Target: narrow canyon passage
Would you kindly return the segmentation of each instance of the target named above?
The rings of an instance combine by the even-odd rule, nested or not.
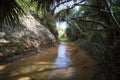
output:
[[[22,59],[19,61],[14,62],[9,64],[4,65],[0,65],[0,80],[92,80],[93,75],[96,69],[94,65],[97,63],[92,59],[92,58],[88,56],[84,50],[78,48],[75,44],[70,43],[68,44],[62,43],[57,47],[55,47],[48,50],[39,54],[33,56],[27,57],[29,58]]]

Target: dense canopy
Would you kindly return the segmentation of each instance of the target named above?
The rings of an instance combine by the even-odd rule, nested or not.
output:
[[[7,24],[5,23],[12,25],[18,23],[21,15],[25,15],[25,14],[27,10],[26,9],[30,9],[27,11],[31,12],[31,11],[40,16],[40,18],[42,14],[42,19],[43,17],[46,22],[46,24],[52,28],[50,28],[54,33],[54,24],[58,21],[66,21],[69,27],[67,27],[66,32],[67,37],[74,41],[78,40],[77,41],[80,47],[86,48],[89,52],[90,51],[92,56],[102,65],[101,70],[98,74],[100,76],[96,76],[97,78],[97,79],[94,80],[119,80],[120,78],[120,53],[120,26],[120,0],[1,0],[0,5],[0,30],[2,30],[3,24]],[[60,6],[64,6],[61,10],[60,7]],[[58,9],[60,9],[57,13],[56,10]],[[81,45],[82,40],[84,40],[84,41]],[[33,4],[32,7],[31,6],[30,8],[31,4]],[[102,77],[100,78],[97,77]],[[27,8],[26,7],[27,4]],[[77,9],[76,7],[77,5]]]

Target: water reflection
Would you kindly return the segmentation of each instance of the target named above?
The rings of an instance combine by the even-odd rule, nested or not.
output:
[[[72,62],[70,58],[69,51],[68,53],[67,48],[64,44],[60,44],[59,47],[58,51],[58,55],[55,61],[55,65],[60,68],[65,68],[69,67],[69,64],[70,66]]]
[[[22,60],[18,62],[12,63],[8,65],[0,65],[0,80],[34,80],[93,80],[92,77],[93,77],[95,72],[93,71],[97,71],[94,65],[96,64],[93,59],[89,57],[81,50],[73,45],[59,44],[58,54],[57,51],[57,47],[52,49],[51,50],[38,55],[32,56],[23,60]],[[57,54],[57,58],[56,56],[56,52]],[[93,69],[92,67],[93,65]],[[67,46],[69,47],[66,47]]]
[[[73,67],[69,66],[72,64],[72,61],[70,57],[70,54],[67,50],[67,48],[65,44],[61,44],[59,45],[58,54],[55,61],[55,65],[53,65],[59,69],[52,71],[51,72],[48,77],[48,80],[64,80],[69,79],[73,76],[75,71]]]

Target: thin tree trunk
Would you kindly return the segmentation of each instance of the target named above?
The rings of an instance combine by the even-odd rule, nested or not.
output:
[[[113,14],[112,10],[111,10],[109,2],[107,0],[103,0],[105,1],[101,2],[102,5],[100,5],[102,9],[106,11],[107,12],[100,12],[100,16],[103,21],[109,26],[110,26],[111,31],[106,32],[107,40],[106,42],[111,46],[113,45],[115,41],[119,38],[120,34],[120,26]],[[110,13],[107,13],[108,12]]]

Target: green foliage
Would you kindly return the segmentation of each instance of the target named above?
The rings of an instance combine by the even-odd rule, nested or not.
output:
[[[37,11],[39,10],[43,10],[41,11],[45,13],[49,11],[50,11],[50,7],[54,4],[54,0],[31,0],[31,2],[37,2]]]
[[[22,9],[26,11],[26,12],[31,11],[32,12],[36,12],[37,3],[33,2],[32,4],[31,0],[16,0]]]
[[[24,12],[23,11],[16,1],[17,0],[1,0],[0,5],[0,29],[2,29],[2,25],[3,23],[4,22],[11,25],[12,26],[14,25],[12,24],[19,23],[19,19],[18,15],[22,15]]]
[[[120,27],[118,23],[120,23],[120,14],[119,16],[120,10],[119,11],[120,7],[119,4],[118,6],[119,0],[113,0],[113,3],[107,0],[106,0],[109,5],[109,6],[106,5],[104,1],[97,0],[99,1],[93,0],[87,0],[88,2],[86,3],[90,5],[88,6],[83,6],[77,11],[67,16],[67,17],[66,21],[67,19],[70,23],[71,19],[73,22],[72,24],[76,23],[77,24],[72,26],[70,25],[69,25],[70,27],[67,30],[68,33],[66,34],[70,35],[70,37],[74,38],[76,35],[73,36],[73,34],[75,34],[79,35],[78,41],[76,43],[81,47],[89,51],[91,56],[100,64],[98,66],[100,70],[95,74],[94,80],[119,80],[120,78],[120,62],[119,64],[120,59],[119,55],[120,51],[119,52],[120,48],[120,31],[119,27]],[[74,27],[78,26],[80,30],[80,33],[75,32]],[[84,35],[82,32],[86,33],[88,35],[88,39],[82,36],[81,38],[80,35]],[[102,26],[105,25],[107,25],[109,28]],[[102,25],[98,23],[99,22],[101,23],[104,25]],[[74,31],[74,33],[71,32]],[[90,6],[93,5],[95,6]],[[102,10],[104,11],[99,11]],[[97,22],[94,21],[99,21]],[[105,10],[106,9],[108,10]]]
[[[66,20],[67,23],[68,21],[69,26],[66,30],[66,33],[69,38],[73,40],[78,40],[79,45],[88,50],[91,54],[93,58],[97,60],[100,64],[100,66],[99,66],[101,70],[96,74],[95,80],[118,80],[120,79],[119,74],[120,76],[120,65],[119,61],[120,57],[119,58],[120,49],[119,45],[120,45],[120,20],[120,1],[118,0],[85,0],[82,6],[82,3],[81,6],[77,12],[70,10],[73,8],[68,7],[68,9],[63,10],[54,16],[60,20]],[[46,15],[42,16],[43,20],[46,25],[50,26],[49,28],[53,33],[55,30],[55,24],[54,26],[55,21],[53,17],[49,15],[51,14],[51,8],[55,6],[55,3],[58,4],[63,1],[66,1],[64,0],[17,0],[18,1],[14,0],[2,0],[0,4],[0,26],[5,21],[8,23],[13,24],[19,22],[18,14],[22,14],[23,12],[23,10],[28,11],[39,14],[41,16],[42,13],[48,13],[48,15]],[[17,3],[18,2],[21,7],[19,7]],[[73,1],[77,1],[75,0],[70,0]],[[22,6],[22,10],[21,8]]]
[[[79,35],[77,28],[73,26],[70,26],[66,28],[66,33],[68,38],[72,40],[72,41],[77,40]],[[77,33],[78,35],[76,35]]]
[[[69,43],[73,42],[71,39],[67,38],[60,38],[61,43],[62,42]]]
[[[120,1],[118,1],[116,0],[115,4],[112,8],[112,9],[114,13],[115,17],[119,23],[120,25],[120,14],[119,16],[120,12],[120,5],[117,4],[120,4]]]

